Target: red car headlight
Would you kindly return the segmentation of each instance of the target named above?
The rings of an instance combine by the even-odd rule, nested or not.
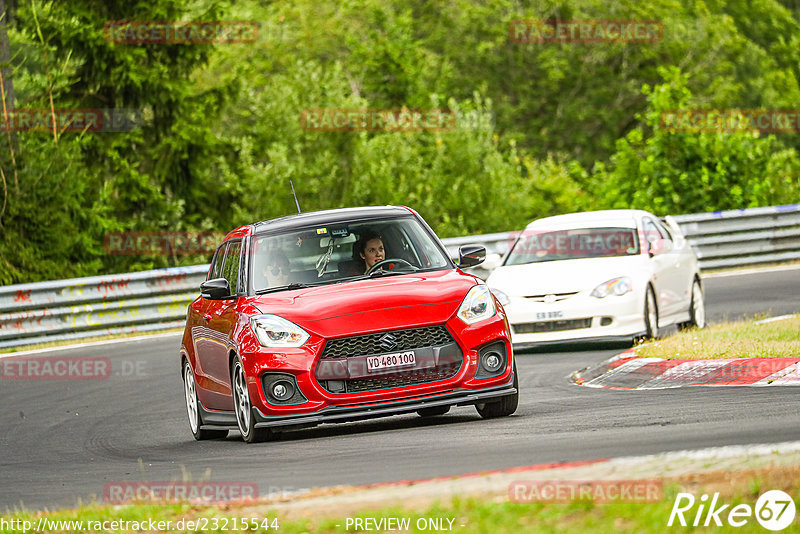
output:
[[[310,337],[308,333],[297,325],[277,315],[266,314],[251,317],[250,322],[251,328],[262,346],[272,348],[294,348],[301,347]]]
[[[475,286],[468,292],[458,310],[457,315],[463,322],[470,325],[479,321],[490,318],[495,315],[496,312],[492,295],[487,286],[483,284],[480,284]]]

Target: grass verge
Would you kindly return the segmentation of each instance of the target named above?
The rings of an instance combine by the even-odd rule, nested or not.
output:
[[[233,506],[214,507],[182,505],[87,506],[74,510],[49,513],[45,516],[52,523],[58,521],[83,521],[83,528],[74,524],[62,529],[50,528],[50,532],[100,532],[89,527],[89,521],[171,521],[174,526],[181,520],[206,521],[207,528],[198,530],[225,532],[232,530],[234,518],[241,523],[243,517],[260,520],[259,527],[248,531],[287,534],[314,533],[333,534],[374,530],[379,531],[397,531],[401,529],[355,528],[354,518],[368,519],[376,524],[385,518],[409,519],[407,532],[449,531],[459,533],[573,532],[577,533],[614,532],[658,533],[673,529],[683,529],[676,523],[670,528],[667,523],[679,492],[690,492],[700,504],[700,495],[719,493],[719,504],[731,504],[720,516],[723,526],[691,528],[692,532],[765,532],[764,528],[752,516],[742,528],[726,524],[727,514],[736,504],[744,504],[754,508],[760,494],[777,489],[787,492],[797,503],[800,492],[800,466],[780,466],[737,471],[714,471],[662,480],[664,486],[663,497],[659,502],[644,503],[622,502],[599,504],[589,500],[578,500],[563,504],[509,502],[507,496],[457,498],[416,510],[400,507],[383,508],[379,510],[354,512],[348,517],[309,517],[286,520],[269,512],[256,513]],[[43,514],[18,513],[2,516],[2,520],[29,520],[35,526]],[[800,532],[800,521],[796,520],[781,532]],[[690,525],[698,509],[696,505],[683,515]],[[0,533],[22,533],[22,529],[10,529],[0,526]],[[186,528],[181,530],[173,528],[171,532],[194,531]]]
[[[673,335],[637,346],[636,353],[642,357],[673,359],[695,359],[800,357],[800,314],[790,318],[761,324],[755,320],[716,324],[701,330],[694,329],[680,332]]]

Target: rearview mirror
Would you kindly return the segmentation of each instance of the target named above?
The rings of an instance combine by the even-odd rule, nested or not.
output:
[[[330,237],[323,237],[320,241],[320,248],[327,248],[335,238],[335,244],[340,245],[348,243],[353,243],[357,241],[355,234],[350,234],[344,237],[336,237],[338,236]]]
[[[218,278],[205,281],[200,285],[201,295],[204,298],[212,300],[218,300],[230,296],[230,288],[227,279],[223,278]]]
[[[473,267],[479,265],[485,260],[486,254],[486,250],[484,246],[478,245],[464,245],[459,248],[459,267]]]

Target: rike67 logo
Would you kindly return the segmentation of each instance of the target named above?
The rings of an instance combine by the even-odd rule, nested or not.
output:
[[[710,499],[708,494],[702,494],[698,500],[691,493],[679,493],[676,497],[667,525],[679,524],[683,526],[722,526],[726,524],[733,527],[741,527],[745,525],[753,518],[764,528],[773,531],[780,531],[792,524],[796,513],[795,504],[791,496],[780,490],[770,490],[759,496],[754,508],[748,504],[740,504],[733,506],[720,502],[719,493],[714,493]]]

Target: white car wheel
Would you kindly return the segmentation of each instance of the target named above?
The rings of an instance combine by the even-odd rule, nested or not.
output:
[[[680,324],[678,328],[683,329],[694,327],[701,329],[706,326],[706,317],[703,291],[698,281],[694,279],[691,290],[691,300],[689,312],[689,321]]]
[[[644,312],[645,322],[645,338],[656,338],[658,331],[658,311],[654,293],[652,286],[648,286],[646,295]]]

